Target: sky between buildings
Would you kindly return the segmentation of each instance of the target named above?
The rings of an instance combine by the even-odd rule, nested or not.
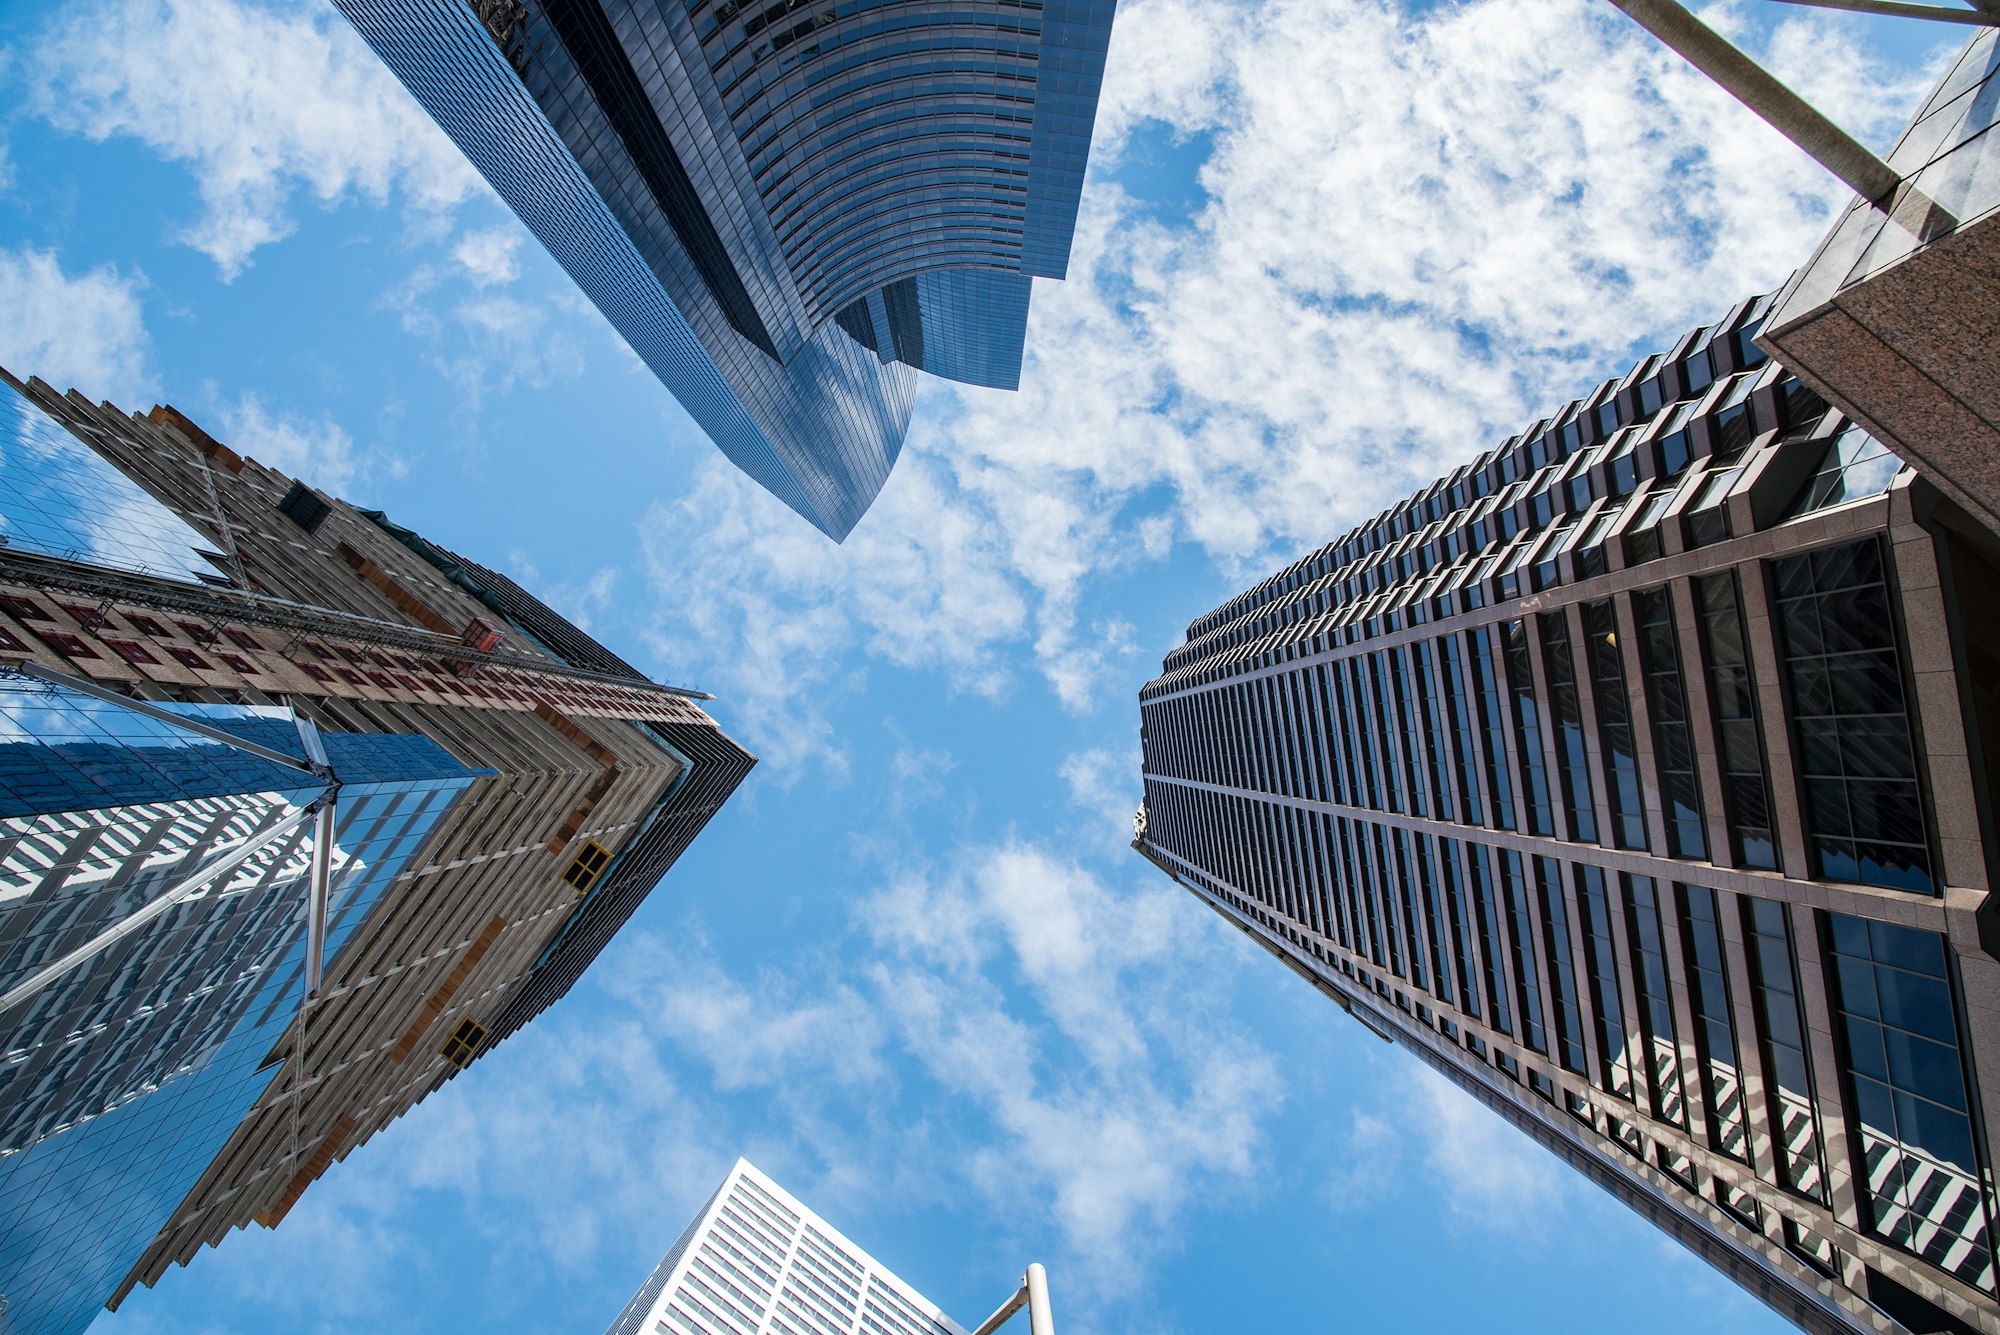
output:
[[[1430,8],[1357,0],[1122,0],[1068,284],[1038,283],[1019,394],[926,384],[900,464],[870,516],[837,548],[732,469],[328,7],[295,0],[0,0],[0,365],[139,410],[170,401],[233,446],[511,573],[658,679],[712,690],[721,724],[764,763],[569,999],[325,1176],[278,1231],[248,1230],[98,1321],[93,1335],[602,1331],[741,1152],[969,1326],[1010,1293],[1027,1260],[1047,1263],[1064,1332],[1789,1330],[1759,1305],[1317,995],[1128,850],[1138,768],[1136,693],[1191,618],[1802,263],[1837,194],[1802,158],[1599,0],[1487,0]],[[1864,139],[1886,146],[1954,34],[1740,2],[1703,11]]]

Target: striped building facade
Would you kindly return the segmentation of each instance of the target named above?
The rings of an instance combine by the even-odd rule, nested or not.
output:
[[[739,1158],[721,1185],[607,1331],[607,1335],[965,1335],[939,1309],[753,1165]]]
[[[2000,760],[2000,624],[1978,599],[2000,585],[2000,555],[1989,533],[1757,348],[1764,299],[1748,302],[1196,621],[1141,696],[1145,794],[1135,848],[1377,1033],[1401,1045],[1810,1331],[1997,1331],[1992,1127],[1982,1110],[2000,1088],[2000,940],[1992,906],[1994,765]]]

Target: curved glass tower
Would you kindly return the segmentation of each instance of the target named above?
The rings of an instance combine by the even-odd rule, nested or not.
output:
[[[844,539],[885,483],[908,426],[918,369],[976,386],[1017,387],[1032,277],[1064,277],[1115,1],[970,0],[947,7],[916,0],[675,0],[335,0],[339,8],[734,463],[833,538]]]

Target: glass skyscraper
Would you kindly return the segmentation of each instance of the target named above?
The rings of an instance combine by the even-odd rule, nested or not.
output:
[[[8,1045],[0,1069],[0,1273],[12,1330],[81,1331],[276,1076],[266,1057],[284,1038],[299,1010],[312,828],[300,824],[163,915],[0,1014]],[[77,691],[15,675],[0,685],[0,987],[9,987],[99,931],[115,925],[220,855],[245,844],[319,796],[294,772]],[[427,737],[334,735],[325,740],[342,784],[326,951],[333,959],[476,775]],[[173,704],[171,711],[282,744],[290,719],[228,705]]]
[[[963,1328],[750,1163],[740,1159],[605,1335],[962,1335]]]
[[[320,1174],[565,993],[754,764],[683,691],[656,685],[500,574],[236,454],[169,407],[136,418],[0,374],[0,1060],[0,1325],[11,1335],[75,1335],[105,1305],[245,1223],[276,1224]],[[322,942],[323,978],[310,990],[309,942]]]
[[[1145,782],[1134,847],[1364,1024],[1409,1051],[1809,1331],[1999,1331],[1990,1097],[2000,1096],[2000,963],[1993,952],[1994,786],[2000,775],[2000,622],[1978,601],[2000,585],[2000,558],[1982,527],[1757,348],[1764,299],[1743,305],[1198,619],[1140,695]]]
[[[1032,278],[1065,276],[1115,0],[971,0],[945,7],[919,0],[639,3],[634,0],[336,0],[337,6],[736,466],[836,540],[845,538],[885,483],[907,429],[919,370],[978,386],[1018,385]]]

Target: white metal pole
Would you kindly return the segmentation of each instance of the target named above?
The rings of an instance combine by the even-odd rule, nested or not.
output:
[[[1029,1290],[1025,1283],[985,1321],[970,1334],[972,1335],[992,1335],[1028,1302]]]
[[[1030,1317],[1031,1335],[1055,1335],[1048,1293],[1046,1272],[1040,1263],[1031,1263],[1027,1268],[1025,1279]]]
[[[308,997],[317,994],[321,981],[330,892],[331,858],[334,841],[336,805],[330,793],[317,804],[313,854],[309,882],[305,968],[305,991]]]

